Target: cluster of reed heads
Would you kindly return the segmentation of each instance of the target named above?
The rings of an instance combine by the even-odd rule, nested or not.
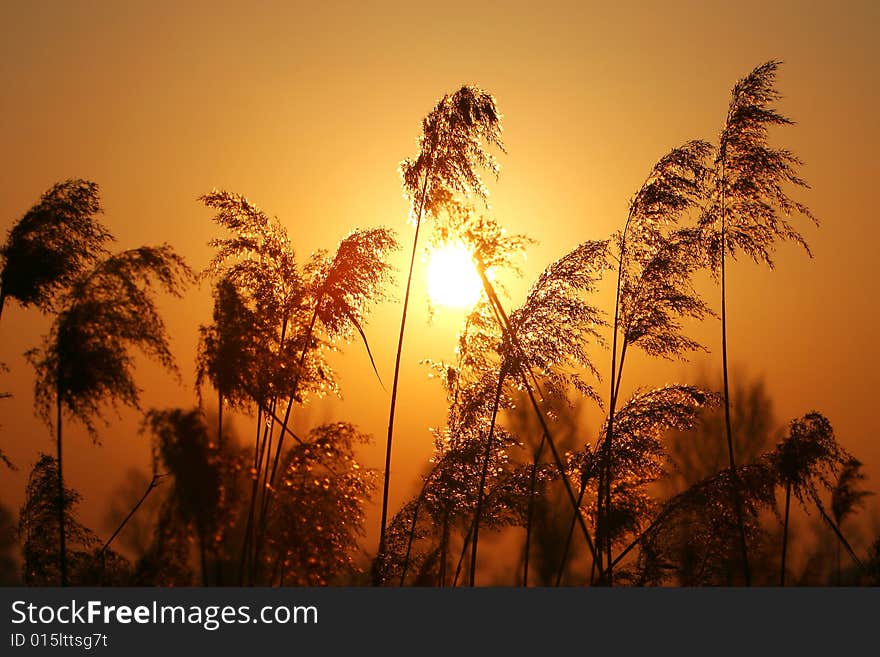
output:
[[[302,407],[338,389],[328,354],[352,338],[361,341],[378,376],[367,336],[368,311],[389,293],[397,235],[388,228],[354,229],[334,249],[299,260],[284,225],[239,194],[215,190],[198,198],[226,235],[211,242],[215,254],[206,270],[197,275],[168,244],[111,253],[96,184],[78,179],[56,184],[13,226],[3,250],[0,313],[7,299],[54,316],[50,331],[28,355],[36,370],[35,407],[55,435],[55,456],[41,455],[29,478],[19,522],[25,584],[151,584],[318,585],[338,583],[450,586],[483,584],[479,547],[486,533],[520,527],[520,565],[507,582],[530,586],[548,508],[565,528],[539,583],[574,581],[590,585],[735,584],[770,583],[753,568],[774,548],[774,580],[785,584],[791,498],[820,515],[865,582],[876,575],[880,542],[866,559],[855,552],[840,527],[863,501],[861,464],[837,442],[829,420],[815,410],[791,421],[779,443],[741,463],[736,459],[727,340],[727,269],[738,254],[772,267],[775,245],[788,240],[810,249],[792,222],[816,218],[790,195],[805,186],[795,154],[770,145],[770,129],[792,123],[775,109],[777,61],[759,66],[735,84],[717,142],[689,141],[660,158],[632,197],[620,230],[607,239],[582,241],[540,273],[517,308],[508,304],[498,276],[513,271],[531,238],[507,232],[489,212],[484,175],[498,175],[497,153],[504,152],[500,112],[492,95],[469,85],[443,97],[423,120],[417,154],[399,167],[414,230],[391,386],[384,469],[376,471],[358,463],[358,446],[371,439],[348,421],[319,425],[300,435],[293,427]],[[75,518],[79,494],[64,484],[63,422],[79,421],[97,441],[97,421],[112,406],[141,407],[133,360],[135,350],[176,371],[164,322],[156,307],[157,293],[179,295],[200,278],[213,285],[213,321],[199,328],[195,407],[146,410],[141,430],[151,436],[152,477],[110,537],[102,542]],[[481,297],[465,318],[452,362],[429,362],[432,374],[444,387],[448,409],[444,427],[433,430],[434,450],[416,495],[388,517],[400,371],[413,275],[424,231],[433,246],[453,241],[467,245],[483,286]],[[628,357],[635,349],[653,358],[682,359],[703,348],[685,330],[696,321],[719,321],[722,390],[677,383],[620,396]],[[727,463],[675,494],[661,499],[656,488],[675,466],[663,439],[671,431],[692,430],[711,408],[723,414],[722,429],[707,438],[724,446]],[[559,426],[576,399],[601,407],[606,420],[597,434],[561,440]],[[153,509],[150,539],[132,560],[113,548],[114,540],[148,507]],[[361,553],[367,504],[382,491],[378,549]],[[718,284],[719,313],[695,289],[694,276],[707,270]],[[252,440],[239,441],[229,427],[229,412],[253,420]],[[610,276],[615,292],[611,310],[593,305],[598,285]],[[782,528],[781,545],[767,524]]]

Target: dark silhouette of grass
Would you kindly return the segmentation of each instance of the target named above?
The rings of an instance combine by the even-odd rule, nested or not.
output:
[[[39,202],[14,224],[0,252],[3,267],[0,271],[0,317],[7,299],[14,299],[24,307],[34,306],[45,313],[55,309],[59,297],[99,259],[106,254],[106,243],[113,239],[96,216],[102,213],[98,184],[77,178],[58,183],[43,194]]]
[[[60,311],[41,349],[28,352],[36,371],[35,399],[39,414],[50,426],[52,409],[55,415],[56,447],[59,499],[64,497],[62,413],[63,409],[86,426],[93,439],[97,435],[95,421],[105,403],[139,407],[139,389],[134,381],[129,350],[134,347],[173,371],[174,365],[164,324],[156,308],[152,289],[154,285],[170,293],[179,295],[183,286],[193,278],[191,272],[181,257],[167,246],[143,247],[119,253],[109,257],[73,283],[58,303]],[[60,580],[63,587],[67,582],[64,502],[59,507]]]
[[[358,333],[373,361],[363,325],[369,306],[382,298],[389,275],[388,253],[398,246],[393,232],[383,228],[351,231],[340,243],[332,256],[319,251],[301,268],[285,228],[243,197],[219,190],[199,198],[208,207],[216,210],[214,221],[231,233],[230,237],[211,242],[217,251],[208,272],[219,277],[215,295],[215,324],[201,329],[202,339],[197,365],[198,383],[208,377],[218,392],[221,407],[224,399],[239,407],[257,406],[257,420],[251,497],[242,553],[240,581],[258,582],[266,526],[286,436],[293,435],[289,427],[294,405],[304,403],[307,395],[336,391],[336,381],[323,353],[333,341]]]
[[[760,394],[734,403],[728,368],[727,319],[728,258],[741,254],[772,267],[775,245],[787,239],[809,248],[791,223],[793,214],[814,218],[787,190],[804,186],[795,154],[769,145],[769,129],[792,123],[773,108],[778,61],[760,65],[735,85],[717,146],[691,140],[658,160],[630,202],[622,229],[609,239],[584,240],[541,272],[520,305],[508,313],[503,279],[533,240],[506,232],[497,220],[471,203],[488,197],[481,175],[499,173],[491,149],[503,150],[499,110],[491,94],[468,85],[442,98],[422,122],[417,155],[399,166],[415,229],[397,343],[385,446],[379,546],[363,576],[357,545],[378,473],[360,466],[356,449],[371,439],[347,421],[325,423],[298,434],[292,428],[299,407],[339,388],[325,355],[341,340],[360,339],[379,378],[365,326],[370,308],[385,299],[396,236],[388,228],[354,229],[332,250],[299,259],[284,226],[240,195],[217,190],[199,198],[226,235],[212,241],[213,318],[200,328],[195,380],[199,408],[150,410],[143,421],[156,448],[153,477],[103,544],[72,513],[79,497],[63,478],[63,420],[77,420],[97,440],[97,423],[108,406],[140,407],[132,354],[137,351],[176,372],[156,295],[178,295],[195,276],[169,245],[108,254],[97,185],[80,179],[57,184],[13,227],[0,253],[0,314],[7,298],[55,315],[48,335],[28,355],[36,370],[36,408],[55,433],[56,457],[42,456],[31,475],[20,516],[26,584],[181,584],[322,585],[352,583],[473,586],[486,579],[486,534],[512,527],[524,530],[521,566],[513,578],[524,587],[537,567],[541,583],[562,582],[582,561],[568,559],[575,530],[582,532],[592,568],[571,578],[597,585],[790,583],[791,501],[815,512],[836,537],[836,582],[841,583],[841,552],[846,551],[864,582],[874,582],[878,549],[860,556],[840,527],[871,492],[861,489],[860,463],[838,444],[829,420],[815,410],[793,421],[775,446]],[[418,492],[388,521],[391,461],[406,321],[420,232],[430,218],[430,244],[464,243],[483,285],[480,299],[467,316],[453,363],[427,362],[447,394],[446,423],[433,431],[435,450]],[[625,365],[633,348],[652,359],[682,359],[701,347],[684,328],[713,314],[691,282],[701,269],[720,279],[722,392],[686,383],[636,387],[626,399],[621,396]],[[130,564],[110,547],[161,482],[168,482],[149,502],[160,506],[152,538]],[[239,445],[223,422],[231,412],[255,415],[252,451]],[[605,410],[605,422],[591,440],[574,410],[585,399]],[[599,283],[609,270],[615,274],[611,311],[596,306]],[[611,348],[606,400],[598,391],[600,349]],[[207,382],[217,395],[217,423],[201,409]],[[686,446],[682,437],[698,435],[722,450]],[[671,498],[657,493],[665,482],[675,482]]]
[[[404,190],[410,199],[415,230],[402,311],[391,392],[383,485],[379,543],[374,571],[374,585],[381,584],[382,561],[385,557],[385,542],[393,435],[400,367],[412,278],[423,215],[436,213],[455,193],[475,194],[485,200],[487,192],[479,173],[480,168],[497,175],[498,165],[486,147],[494,146],[502,150],[500,115],[493,96],[478,87],[464,86],[453,94],[444,96],[422,122],[422,133],[419,139],[419,153],[415,158],[404,160],[400,166]]]
[[[790,216],[796,212],[816,221],[807,207],[789,198],[786,191],[788,185],[807,187],[806,182],[797,175],[798,158],[789,151],[769,146],[768,128],[789,125],[793,122],[776,111],[770,104],[780,97],[775,88],[775,78],[780,62],[770,61],[757,67],[734,85],[724,126],[720,135],[714,163],[713,179],[708,189],[707,207],[699,226],[706,232],[709,263],[712,271],[720,277],[721,291],[722,364],[725,405],[725,423],[733,501],[738,519],[742,565],[747,587],[750,583],[748,548],[737,476],[730,416],[727,327],[727,258],[741,251],[756,262],[762,262],[772,267],[772,252],[777,240],[790,240],[799,244],[810,254],[806,241],[789,223]]]

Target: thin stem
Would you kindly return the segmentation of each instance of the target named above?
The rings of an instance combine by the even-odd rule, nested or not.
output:
[[[674,509],[675,505],[668,505],[654,518],[647,528],[642,531],[631,543],[614,558],[611,566],[616,566],[619,562],[623,560],[635,546],[642,542],[646,536],[666,518]]]
[[[419,510],[426,494],[428,485],[430,481],[440,469],[442,462],[442,458],[425,478],[415,505],[407,542],[407,546],[401,571],[400,580],[400,586],[404,585],[409,563]],[[449,514],[448,509],[444,509],[444,529],[446,533],[445,542],[442,547],[444,560],[441,564],[441,587],[445,583],[446,553],[448,551],[449,531],[448,525],[449,521]],[[453,388],[451,408],[457,408],[460,387],[459,378],[457,376]],[[464,337],[468,335],[472,316],[468,315],[464,329]],[[468,341],[463,338],[464,349],[467,349]],[[459,357],[459,365],[464,357],[464,352]]]
[[[164,475],[154,474],[145,491],[141,497],[101,548],[96,558],[103,558],[104,553],[109,549],[109,547],[126,525],[139,509],[146,500],[154,488],[158,486],[160,478]]]
[[[530,477],[529,497],[526,522],[526,534],[524,547],[523,568],[523,587],[528,587],[529,563],[532,531],[533,515],[535,503],[537,475],[538,466],[541,458],[546,440],[543,434],[538,448],[534,454],[532,470]]]
[[[271,419],[263,431],[263,446],[257,464],[257,483],[260,478],[260,473],[263,473],[263,486],[259,489],[255,486],[253,490],[254,496],[251,501],[251,507],[256,506],[256,500],[260,498],[260,504],[251,527],[251,541],[254,545],[252,566],[253,570],[251,582],[256,584],[260,563],[259,561],[263,537],[266,527],[265,504],[267,487],[266,486],[269,467],[269,462],[272,452],[272,439],[275,434],[275,425],[279,422],[274,410],[278,407],[278,396],[274,395],[269,405],[270,411],[269,415]],[[290,322],[290,315],[286,313],[281,321],[281,335],[278,341],[278,349],[277,358],[282,360],[284,353],[284,344]],[[263,456],[266,460],[266,469],[263,470]],[[282,430],[281,435],[285,435]]]
[[[408,569],[412,546],[414,539],[418,514],[427,490],[428,483],[433,475],[433,470],[425,480],[423,484],[418,498],[417,498],[413,513],[410,529],[408,536],[407,546],[402,567],[401,566],[400,587],[404,586],[406,574]]]
[[[616,405],[620,374],[616,372],[616,366],[620,311],[621,291],[624,267],[626,238],[633,215],[633,205],[631,205],[621,237],[617,276],[612,334],[611,375],[610,379],[609,408],[607,421],[603,463],[603,474],[600,480],[597,511],[596,544],[600,547],[598,568],[602,569],[601,544],[605,544],[608,568],[606,582],[608,586],[612,586],[612,570],[611,539],[608,524],[611,502],[611,466],[613,431],[614,416]],[[623,354],[621,360],[621,371],[623,363]]]
[[[218,451],[222,451],[222,444],[223,438],[222,434],[223,412],[223,395],[222,391],[218,390],[218,424],[217,441]]]
[[[841,564],[841,546],[839,542],[836,545],[836,560],[837,582],[837,586],[841,586],[842,581]]]
[[[780,586],[785,587],[786,561],[787,543],[789,523],[790,500],[791,492],[791,485],[790,482],[786,484],[785,511],[784,516],[781,565],[780,568]]]
[[[471,547],[471,557],[469,577],[469,586],[473,587],[475,582],[479,529],[481,518],[485,486],[496,422],[504,380],[506,376],[502,366],[502,370],[499,374],[494,400],[490,424],[479,482],[477,499],[475,508]]]
[[[311,340],[323,297],[321,294],[317,300],[309,325],[298,364],[296,374],[281,427],[281,431],[278,439],[270,473],[267,462],[267,471],[264,477],[263,498],[261,505],[260,518],[262,519],[256,543],[256,554],[254,558],[258,559],[262,548],[269,509],[273,494],[277,470],[282,450],[285,435],[288,431],[288,425],[302,376],[303,369],[308,350],[308,346]],[[272,416],[273,420],[278,421],[273,412]],[[269,450],[271,454],[271,439]]]
[[[720,258],[721,280],[721,313],[722,335],[722,356],[725,423],[732,491],[739,532],[741,555],[745,582],[746,586],[750,586],[751,582],[743,509],[740,494],[740,482],[736,466],[733,444],[729,388],[726,309],[726,219],[725,196],[726,183],[725,178],[725,150],[722,146],[721,157],[721,254]]]
[[[376,561],[373,574],[373,586],[381,585],[381,564],[385,554],[386,528],[388,508],[388,499],[390,484],[390,473],[394,422],[401,360],[406,321],[420,228],[424,208],[426,193],[433,172],[428,171],[425,175],[415,226],[415,231],[402,312],[396,355],[390,405],[385,459],[382,506],[380,525],[380,535]]]
[[[449,519],[448,512],[444,510],[443,519],[441,541],[440,561],[438,578],[439,582],[439,587],[445,587],[445,582],[448,556],[447,556],[449,537]]]
[[[496,312],[496,318],[502,329],[506,331],[516,349],[522,357],[518,362],[517,370],[539,423],[549,445],[556,465],[560,473],[564,487],[577,516],[578,522],[594,560],[598,560],[597,552],[570,484],[565,467],[540,407],[535,397],[533,388],[528,380],[526,370],[535,382],[535,387],[539,387],[529,366],[523,367],[525,360],[525,352],[520,344],[507,315],[482,267],[477,267],[478,271],[481,277],[483,285]]]
[[[308,346],[312,337],[318,316],[320,307],[323,299],[323,295],[318,297],[309,325],[298,364],[296,374],[282,424],[282,431],[277,444],[270,475],[269,482],[274,485],[277,468],[282,450],[284,436],[286,432],[291,414],[291,411],[295,402],[308,350]],[[264,501],[263,518],[266,515],[271,498],[271,491],[267,491],[267,496]]]
[[[265,479],[269,466],[269,461],[274,431],[277,422],[274,418],[277,401],[277,397],[273,399],[269,416],[271,420],[264,428],[262,442],[259,454],[257,476],[254,482],[252,507],[254,507],[254,520],[251,526],[253,550],[251,565],[252,569],[251,582],[256,585],[259,565],[259,554],[261,546],[259,542],[265,526],[265,518],[261,515],[262,505],[262,500],[265,496]],[[259,481],[262,472],[264,482],[261,487]],[[257,509],[257,500],[261,501]]]
[[[613,559],[612,566],[616,566],[621,561],[639,544],[643,541],[647,535],[651,532],[674,511],[678,508],[676,504],[672,503],[667,503],[664,507],[644,530],[623,550]]]
[[[463,541],[463,545],[457,565],[452,585],[453,587],[457,586],[458,581],[464,560],[468,552],[468,547],[471,539],[472,531],[472,527],[471,525]]]
[[[566,566],[575,528],[577,524],[577,513],[573,513],[565,543],[563,548],[563,552],[557,574],[555,586],[560,587]],[[578,508],[581,506],[587,485],[587,478],[582,476],[579,492],[576,503]],[[591,583],[593,580],[593,575],[597,565],[594,560],[591,570]]]
[[[282,425],[282,421],[272,409],[267,407],[263,409],[263,413],[268,417],[272,419],[281,427],[280,431],[293,439],[300,445],[305,445],[306,441],[304,440],[289,428]],[[332,466],[324,462],[319,458],[315,457],[317,461],[329,469],[335,474],[335,471],[332,470]]]
[[[843,535],[836,523],[828,516],[820,502],[816,499],[816,506],[825,521],[830,527],[835,534],[839,541],[853,561],[860,569],[863,569],[863,565],[861,561],[857,556],[849,543]]]
[[[67,572],[65,524],[65,507],[63,477],[62,442],[62,403],[60,385],[60,362],[59,364],[58,384],[56,386],[56,409],[57,413],[56,426],[57,431],[56,444],[58,471],[58,509],[59,531],[59,551],[60,585],[67,586]]]
[[[627,350],[629,345],[629,341],[625,339],[622,345],[620,359],[618,365],[617,375],[614,394],[615,404],[619,400],[620,388],[620,384],[622,377],[622,373],[625,361],[626,361]]]
[[[245,529],[239,567],[239,587],[244,584],[247,557],[250,552],[251,537],[254,518],[254,504],[256,493],[256,478],[258,475],[260,435],[263,412],[262,409],[262,404],[258,404],[258,413],[257,417],[254,459],[253,469],[255,478],[252,487],[250,504],[247,523]]]
[[[274,436],[274,422],[269,433],[267,446],[266,447],[266,466],[263,470],[263,481],[261,487],[261,492],[263,499],[261,503],[261,509],[258,516],[260,519],[265,520],[265,501],[269,484],[269,473],[270,469],[268,463],[269,458],[272,451]],[[261,530],[260,537],[262,534],[262,530],[263,524],[261,524]],[[259,547],[259,538],[257,544]]]
[[[612,562],[612,566],[616,566],[639,544],[644,541],[645,537],[664,521],[673,511],[677,509],[677,504],[666,504],[664,507],[645,529],[641,531],[637,537],[632,540],[630,544],[617,555]]]

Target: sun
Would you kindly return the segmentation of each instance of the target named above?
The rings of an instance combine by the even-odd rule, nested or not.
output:
[[[434,305],[458,308],[474,306],[479,299],[482,288],[482,283],[471,254],[466,245],[460,241],[443,243],[430,251],[427,269],[427,285],[429,298]]]

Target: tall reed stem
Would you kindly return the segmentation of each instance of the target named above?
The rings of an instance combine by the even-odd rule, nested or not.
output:
[[[223,438],[222,434],[223,412],[223,395],[222,391],[218,390],[218,420],[217,441],[218,451],[222,451],[222,444]]]
[[[255,554],[255,560],[258,560],[262,550],[269,510],[273,494],[278,466],[282,452],[284,438],[287,433],[292,410],[295,403],[309,346],[311,341],[323,298],[323,294],[317,298],[315,307],[307,330],[296,373],[283,420],[270,471],[267,458],[267,468],[264,478],[261,507],[258,516],[258,521],[259,532],[257,536]],[[272,419],[277,421],[273,410]],[[271,453],[271,442],[270,440],[269,452]]]
[[[462,567],[469,550],[468,549],[472,534],[472,524],[468,529],[468,530],[463,540],[463,544],[457,564],[455,573],[452,584],[453,587],[457,586],[459,577],[461,573]]]
[[[441,588],[445,586],[446,573],[448,556],[447,554],[450,534],[449,521],[449,514],[444,509],[441,540],[440,560],[438,576],[438,583]]]
[[[262,474],[265,488],[265,474],[263,467],[264,457],[267,470],[270,456],[267,446],[271,446],[275,425],[278,421],[275,412],[278,399],[276,394],[267,405],[267,420],[262,432],[262,440],[260,440],[260,420],[263,414],[262,404],[259,404],[257,420],[257,443],[255,447],[255,457],[254,461],[255,477],[252,487],[243,552],[241,563],[243,567],[247,558],[251,558],[251,583],[255,585],[258,572],[258,545],[256,532],[261,518],[256,507],[257,501],[260,497],[259,482]],[[282,357],[289,321],[289,316],[285,315],[282,320],[277,357]],[[245,576],[240,572],[240,580]]]
[[[382,507],[380,525],[380,534],[377,555],[373,570],[373,586],[381,585],[382,573],[382,561],[385,555],[386,530],[390,481],[390,473],[394,422],[401,360],[408,306],[421,222],[423,216],[426,194],[432,174],[429,170],[425,175],[416,218],[415,229],[411,259],[408,272],[397,347],[389,413],[384,472]]]
[[[487,475],[498,412],[505,374],[503,370],[499,374],[498,384],[496,388],[491,419],[481,471],[478,489],[478,494],[475,508],[471,547],[471,557],[469,577],[469,586],[473,587],[475,582],[479,529],[481,518],[485,484]]]
[[[239,586],[243,586],[245,581],[245,575],[250,547],[252,530],[254,519],[254,506],[256,495],[256,480],[254,480],[251,496],[251,500],[248,513],[248,518],[244,534],[239,565]],[[259,402],[256,426],[254,461],[253,467],[254,471],[254,477],[258,476],[260,436],[262,427],[263,408],[263,404]]]
[[[828,515],[820,503],[816,500],[816,506],[823,519],[829,526],[836,536],[839,542],[847,552],[854,563],[860,570],[865,569],[861,561],[855,553],[852,547],[843,535],[840,529],[837,525]]]
[[[139,509],[146,500],[154,488],[158,487],[161,475],[154,473],[152,478],[142,496],[129,512],[112,534],[104,544],[98,554],[98,558],[102,558],[112,543]]]
[[[532,470],[530,475],[529,494],[526,523],[526,533],[524,545],[523,566],[523,575],[522,586],[527,588],[528,582],[531,542],[534,508],[536,494],[537,474],[538,468],[546,440],[543,434],[538,449],[534,452]]]
[[[836,561],[837,581],[837,585],[840,586],[842,582],[841,563],[841,546],[839,541],[836,546]]]
[[[531,376],[537,389],[537,382],[530,367],[523,368],[521,361],[516,370],[527,393],[534,412],[549,446],[569,500],[573,507],[593,559],[598,561],[597,550],[593,542],[568,478],[566,469],[534,393],[534,388],[527,378]],[[525,353],[519,342],[508,317],[482,267],[477,266],[477,269],[488,297],[496,313],[496,319],[503,331],[507,333],[512,344],[520,355],[525,359]]]
[[[564,545],[559,567],[557,571],[555,586],[560,587],[568,561],[568,557],[574,533],[577,523],[577,513],[573,513]],[[586,491],[587,483],[586,477],[582,476],[579,491],[576,502],[577,508],[580,508]],[[597,565],[594,560],[591,570],[591,575],[590,580],[592,584],[594,571]]]
[[[722,335],[722,356],[724,399],[725,423],[733,499],[738,525],[743,572],[746,586],[750,586],[751,582],[743,509],[740,490],[740,482],[735,462],[731,418],[729,386],[726,309],[726,249],[725,160],[726,152],[722,147],[721,158],[721,258],[720,262],[721,274],[721,313]]]
[[[323,298],[323,294],[317,300],[307,331],[302,351],[298,362],[296,375],[292,387],[289,400],[282,423],[282,428],[276,448],[269,478],[270,484],[274,484],[276,473],[282,450],[283,442],[291,415],[292,409],[296,399],[308,350],[308,346],[311,341]],[[262,513],[264,518],[271,498],[271,491],[267,491]]]
[[[611,503],[611,461],[614,417],[627,345],[624,336],[619,366],[617,362],[620,302],[627,233],[633,217],[633,208],[630,207],[622,234],[618,265],[612,333],[611,366],[609,386],[609,409],[607,419],[606,434],[603,446],[603,460],[598,482],[597,501],[596,543],[599,553],[599,564],[593,564],[593,571],[598,565],[599,573],[603,574],[602,549],[604,545],[608,565],[605,582],[611,587],[613,566],[610,537],[607,531],[607,518]],[[576,519],[573,517],[567,536],[559,569],[557,573],[556,586],[560,585],[567,562]],[[588,481],[586,477],[582,477],[577,502],[579,508],[582,502]]]
[[[626,342],[624,337],[623,353],[621,354],[620,371],[617,371],[617,348],[619,328],[619,316],[625,255],[626,238],[633,214],[631,207],[627,217],[621,239],[616,286],[614,316],[612,331],[612,346],[608,419],[604,449],[603,469],[604,475],[600,480],[596,538],[597,545],[601,545],[600,536],[605,545],[607,565],[604,581],[609,586],[613,585],[613,569],[611,539],[608,523],[611,504],[611,464],[614,417],[619,387],[619,380],[622,373]],[[599,569],[602,570],[601,551],[600,547]]]
[[[56,428],[57,432],[56,443],[58,474],[58,511],[59,533],[59,552],[60,586],[67,586],[67,564],[66,553],[65,508],[63,477],[62,440],[62,405],[60,379],[60,358],[59,360],[58,381],[56,385]]]
[[[252,534],[251,541],[253,545],[251,581],[254,585],[258,584],[259,567],[260,563],[261,542],[265,525],[265,518],[261,515],[262,501],[265,497],[265,492],[267,488],[267,477],[275,428],[278,423],[275,413],[277,406],[277,396],[273,401],[271,410],[269,414],[270,420],[264,431],[259,463],[259,473],[262,473],[263,482],[260,486],[258,473],[256,495],[254,504],[256,508],[256,500],[260,500],[259,508],[255,509],[254,521],[252,527]]]
[[[400,586],[404,585],[406,575],[408,570],[415,533],[418,515],[425,498],[428,489],[428,485],[436,470],[432,470],[425,479],[414,507],[412,519],[408,535],[407,546],[402,567],[401,566]],[[448,517],[448,511],[445,516]]]
[[[785,587],[786,563],[787,541],[788,536],[790,504],[791,484],[787,482],[786,489],[785,508],[782,545],[782,553],[780,571],[780,586]]]

